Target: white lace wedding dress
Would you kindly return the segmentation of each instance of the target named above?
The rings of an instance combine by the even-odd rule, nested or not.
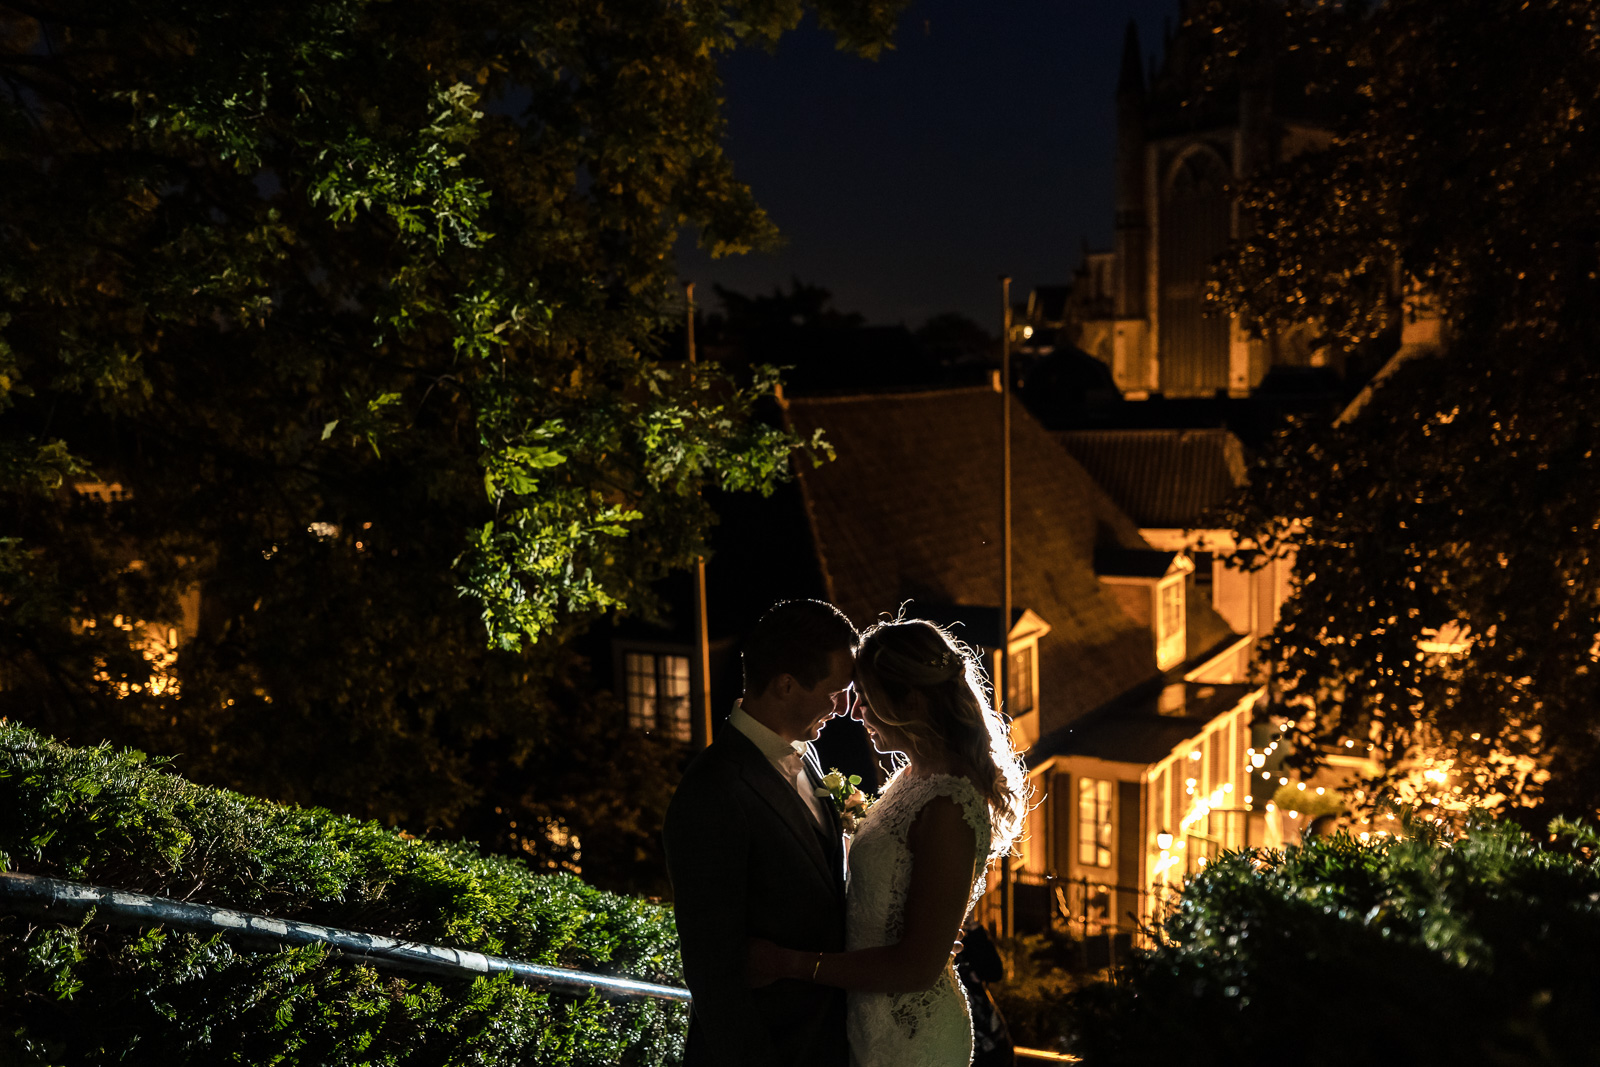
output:
[[[899,943],[903,933],[905,903],[912,873],[912,858],[906,835],[919,812],[933,797],[946,796],[957,802],[975,836],[978,861],[968,909],[983,890],[991,837],[989,806],[969,779],[953,776],[911,777],[902,772],[892,778],[850,844],[847,901],[847,946],[850,951]],[[912,993],[888,994],[851,991],[848,996],[848,1031],[853,1067],[967,1067],[974,1049],[970,1011],[961,985],[949,965],[931,989]]]

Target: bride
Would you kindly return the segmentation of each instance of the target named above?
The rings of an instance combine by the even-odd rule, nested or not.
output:
[[[985,885],[988,865],[1008,850],[1019,829],[1029,800],[1026,776],[1003,719],[988,703],[980,663],[935,625],[918,619],[880,623],[865,632],[857,659],[856,685],[861,697],[850,715],[863,723],[877,751],[905,757],[850,843],[846,953],[804,952],[755,939],[750,946],[749,975],[757,987],[782,978],[805,980],[847,989],[849,1038],[853,1067],[966,1067],[973,1049],[970,1010],[950,963],[950,948]]]

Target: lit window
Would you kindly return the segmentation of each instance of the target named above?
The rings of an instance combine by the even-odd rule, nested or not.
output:
[[[1184,581],[1180,579],[1167,582],[1158,588],[1157,621],[1157,640],[1158,668],[1164,670],[1182,661],[1186,654],[1186,641]]]
[[[1035,665],[1034,646],[1029,644],[1011,653],[1008,658],[1006,684],[1006,712],[1014,717],[1034,710],[1034,675]]]
[[[1080,777],[1078,795],[1079,863],[1084,866],[1110,867],[1112,860],[1111,845],[1113,833],[1112,799],[1114,785],[1112,781]]]
[[[629,651],[624,656],[625,690],[629,727],[644,731],[662,730],[678,741],[689,742],[692,736],[692,721],[690,705],[690,662],[687,656]]]
[[[1172,582],[1161,589],[1161,612],[1163,636],[1169,636],[1181,630],[1184,624],[1184,589],[1180,582]]]

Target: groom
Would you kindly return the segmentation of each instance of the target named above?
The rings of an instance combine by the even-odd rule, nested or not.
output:
[[[845,934],[844,854],[839,824],[831,803],[815,796],[821,773],[808,746],[831,716],[846,713],[858,636],[850,621],[829,603],[805,600],[782,602],[768,611],[749,635],[743,652],[744,696],[713,744],[691,762],[666,814],[664,840],[687,985],[694,996],[685,1067],[848,1067],[844,991],[797,981],[779,981],[759,989],[749,988],[744,973],[748,937],[821,951],[843,951]],[[804,742],[804,758],[792,745]]]

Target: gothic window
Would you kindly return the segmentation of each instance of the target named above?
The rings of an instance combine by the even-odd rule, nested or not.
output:
[[[665,732],[676,741],[689,742],[692,736],[692,721],[690,705],[690,661],[686,655],[629,650],[623,655],[625,700],[630,728],[647,732],[657,730]]]
[[[1226,168],[1214,151],[1202,149],[1191,152],[1184,156],[1172,174],[1169,199],[1175,202],[1202,200],[1222,193],[1228,178]]]
[[[1206,315],[1205,286],[1209,266],[1224,249],[1231,235],[1232,213],[1227,193],[1228,168],[1220,154],[1203,144],[1184,153],[1168,170],[1158,228],[1158,309],[1157,320],[1160,387],[1170,395],[1210,395],[1229,386],[1229,324],[1226,315]]]

